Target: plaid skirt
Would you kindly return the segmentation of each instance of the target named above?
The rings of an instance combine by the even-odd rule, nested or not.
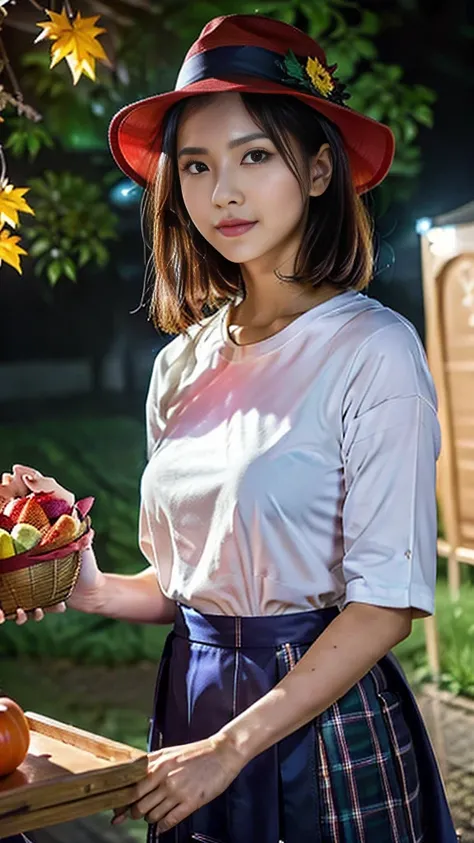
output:
[[[456,843],[456,836],[435,758],[417,705],[395,658],[386,656],[342,698],[314,720],[251,760],[225,792],[169,832],[158,834],[155,826],[149,826],[148,843],[265,843]],[[243,618],[203,614],[179,604],[173,631],[168,636],[158,674],[149,750],[200,740],[210,736],[265,694],[287,674],[337,614],[336,608],[286,615]]]

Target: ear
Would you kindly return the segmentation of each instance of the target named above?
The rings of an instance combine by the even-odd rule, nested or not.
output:
[[[329,144],[323,144],[316,155],[311,158],[310,169],[310,190],[309,195],[313,197],[320,196],[325,192],[331,180],[333,169],[333,162],[331,150]]]

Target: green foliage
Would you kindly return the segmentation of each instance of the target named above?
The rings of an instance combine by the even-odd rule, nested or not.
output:
[[[135,664],[144,661],[152,661],[159,657],[168,628],[154,625],[131,624],[101,617],[84,615],[69,609],[66,614],[56,615],[50,614],[39,624],[32,622],[20,627],[13,622],[6,622],[0,631],[0,658],[33,658],[39,660],[67,660],[76,664],[113,667],[123,664]]]
[[[30,243],[29,254],[36,259],[35,274],[40,275],[45,274],[51,286],[55,286],[62,277],[76,282],[78,270],[88,264],[104,267],[109,259],[109,252],[103,242],[116,238],[117,219],[103,200],[101,187],[69,172],[59,173],[46,171],[43,177],[31,179],[31,203],[35,211],[34,221],[25,228],[25,234]]]
[[[450,598],[446,581],[442,578],[437,585],[437,620],[440,643],[441,667],[440,686],[454,693],[474,698],[474,587],[464,584],[459,602],[453,603]],[[396,651],[412,683],[417,687],[431,678],[426,655],[423,623],[416,620],[412,635],[398,646]]]
[[[34,160],[42,146],[43,147],[53,148],[54,144],[53,139],[49,131],[40,123],[35,123],[25,117],[9,118],[8,125],[11,131],[4,147],[8,150],[17,158],[28,156],[30,160]]]
[[[22,55],[21,63],[22,69],[21,82],[26,94],[40,99],[41,109],[45,123],[59,146],[74,150],[102,150],[106,144],[106,117],[101,99],[102,85],[83,77],[80,84],[73,88],[70,71],[63,61],[51,71],[49,52],[45,45],[43,49],[37,48]],[[105,80],[110,81],[110,74],[102,74]],[[114,108],[110,105],[110,112]]]
[[[472,611],[474,607],[474,592],[470,589],[463,597],[462,602],[449,607],[449,625],[445,633],[443,665],[444,669],[441,678],[441,686],[455,694],[461,694],[474,698],[474,624]]]

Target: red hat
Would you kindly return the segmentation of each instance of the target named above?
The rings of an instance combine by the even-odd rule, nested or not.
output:
[[[324,51],[311,37],[291,25],[259,15],[228,15],[211,20],[188,51],[178,77],[174,91],[152,96],[125,106],[112,119],[109,131],[109,141],[112,153],[119,167],[133,180],[144,187],[153,176],[160,152],[163,120],[168,109],[180,100],[201,94],[221,92],[242,92],[293,95],[328,118],[339,127],[349,157],[354,184],[358,193],[365,192],[380,183],[390,168],[394,152],[394,136],[388,127],[349,108],[344,102],[348,97],[343,85],[333,76],[336,66],[328,67]]]

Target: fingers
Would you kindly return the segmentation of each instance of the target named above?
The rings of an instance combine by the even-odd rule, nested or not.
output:
[[[8,500],[16,496],[17,489],[16,491],[13,475],[5,472],[2,476],[0,487],[0,498],[4,500]]]
[[[152,808],[145,816],[145,821],[150,824],[153,823],[160,823],[159,830],[161,832],[166,830],[174,825],[172,818],[172,812],[178,808],[179,803],[171,797],[169,797],[158,805]],[[167,820],[171,823],[168,827]]]
[[[75,502],[75,496],[59,484],[54,478],[45,476],[39,471],[32,467],[19,464],[15,464],[12,468],[12,474],[8,473],[4,473],[2,479],[3,491],[0,487],[0,497],[12,497],[11,493],[19,497],[26,495],[30,492],[43,493],[53,493],[56,497],[64,500],[72,507]]]
[[[26,612],[22,609],[17,609],[16,616],[16,624],[20,626],[27,622],[28,618],[28,616]]]
[[[15,623],[20,626],[24,625],[29,619],[39,622],[43,620],[46,613],[62,613],[66,611],[67,607],[66,603],[62,602],[45,609],[37,608],[30,612],[27,612],[21,608],[16,610]],[[4,613],[0,608],[0,624],[3,624],[7,620]]]
[[[28,474],[23,475],[23,483],[27,485],[28,489],[34,492],[42,492],[47,493],[52,492],[56,497],[66,501],[71,506],[73,506],[75,502],[75,496],[63,487],[52,477],[46,477],[38,473],[32,476]]]
[[[30,491],[24,480],[24,475],[29,474],[32,476],[41,476],[41,474],[32,467],[15,464],[12,468],[12,473],[6,472],[2,475],[2,489],[0,486],[0,495],[3,497],[21,497],[27,495]]]
[[[125,807],[121,808],[114,809],[114,815],[111,821],[111,825],[119,825],[127,819],[129,815],[129,807]]]
[[[145,798],[131,806],[130,815],[131,819],[139,819],[143,818],[148,822],[156,822],[165,816],[179,804],[179,799],[172,794],[168,795],[158,796],[158,792],[154,791]]]
[[[44,613],[64,613],[67,609],[67,605],[64,601],[60,603],[56,604],[55,605],[44,609]]]
[[[18,464],[12,466],[13,476],[13,484],[15,487],[19,496],[23,496],[29,493],[31,490],[26,478],[30,477],[34,479],[42,477],[42,473],[31,467]]]
[[[26,475],[33,477],[43,477],[42,473],[36,469],[32,467],[19,464],[12,465],[13,477],[21,480]]]

